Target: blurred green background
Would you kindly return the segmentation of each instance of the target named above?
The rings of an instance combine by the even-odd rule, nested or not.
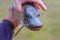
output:
[[[42,21],[44,24],[43,28],[39,31],[35,31],[37,32],[29,30],[25,28],[23,28],[19,34],[14,38],[12,39],[15,40],[60,40],[60,0],[42,0],[45,4],[47,6],[48,10],[45,12],[41,10],[40,11]],[[14,2],[11,0],[0,0],[0,23],[6,16],[7,14],[8,16],[8,9],[9,5],[10,5]]]

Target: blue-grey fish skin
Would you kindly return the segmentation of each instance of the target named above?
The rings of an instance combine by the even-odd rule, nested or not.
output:
[[[40,18],[38,11],[31,5],[26,5],[24,12],[25,11],[24,15],[25,13],[25,17],[26,23],[25,21],[26,25],[25,23],[26,27],[30,28],[31,27],[41,26],[39,27],[43,26],[43,24],[40,19],[39,16]],[[33,30],[38,30],[40,28],[36,29],[38,28],[33,28]]]

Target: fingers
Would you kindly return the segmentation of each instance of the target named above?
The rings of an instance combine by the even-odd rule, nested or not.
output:
[[[36,3],[39,4],[40,8],[41,7],[45,12],[47,9],[43,2],[41,0]]]
[[[40,10],[40,6],[36,4],[34,4],[34,6],[38,12],[39,8]]]
[[[17,0],[16,1],[17,9],[21,14],[23,12],[22,5],[23,4],[29,2],[29,3],[33,3],[37,9],[42,8],[45,12],[47,10],[46,6],[44,4],[41,0],[19,0],[21,1]]]
[[[36,7],[40,7],[45,11],[47,10],[46,6],[44,4],[41,0],[28,0],[29,3],[33,3]],[[39,5],[40,6],[38,6],[38,5]]]

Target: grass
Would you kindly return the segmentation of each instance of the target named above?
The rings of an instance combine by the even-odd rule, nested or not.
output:
[[[13,40],[60,40],[60,0],[43,0],[46,5],[48,9],[47,12],[45,12],[41,10],[40,12],[42,21],[44,24],[43,28],[39,31],[33,32],[35,31],[31,31],[25,28],[24,27],[21,31]],[[6,16],[7,14],[8,16],[8,6],[13,3],[12,2],[11,0],[10,1],[8,0],[0,0],[0,21],[2,21]]]

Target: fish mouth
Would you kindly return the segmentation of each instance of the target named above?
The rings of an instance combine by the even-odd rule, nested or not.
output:
[[[41,29],[43,27],[41,26],[31,26],[27,28],[30,30],[37,31]]]

